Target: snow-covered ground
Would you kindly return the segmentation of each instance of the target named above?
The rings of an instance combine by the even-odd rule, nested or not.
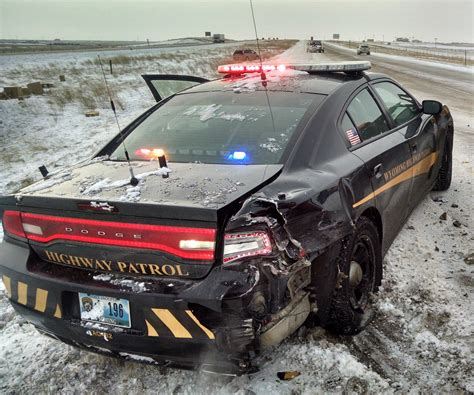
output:
[[[454,115],[456,129],[453,184],[448,192],[431,194],[416,209],[385,258],[383,287],[375,299],[377,314],[375,321],[362,333],[354,337],[335,337],[318,328],[312,330],[303,328],[273,351],[265,354],[257,361],[261,368],[258,373],[248,376],[229,378],[125,362],[81,351],[37,334],[33,327],[16,314],[8,303],[4,287],[0,285],[0,393],[74,393],[253,394],[279,393],[283,394],[346,393],[474,393],[473,367],[473,268],[464,261],[473,252],[472,126],[474,121],[472,102],[473,84],[456,85],[456,90],[447,88],[452,76],[433,76],[433,84],[408,76],[410,63],[401,67],[389,58],[372,58],[375,67],[392,68],[397,79],[406,83],[419,98],[439,98],[449,105]],[[50,168],[72,163],[91,154],[116,133],[111,112],[103,99],[98,100],[101,115],[97,118],[84,118],[82,105],[78,102],[59,108],[45,97],[30,98],[21,103],[14,101],[0,101],[0,179],[0,193],[8,191],[39,175],[37,167],[44,163]],[[119,111],[120,124],[124,125],[154,102],[138,75],[143,71],[183,72],[207,76],[213,72],[213,52],[192,49],[187,60],[164,60],[119,68],[110,83],[117,86],[118,97],[124,108]],[[1,73],[0,79],[19,82],[41,77],[48,62],[19,64],[8,64],[8,73]],[[279,61],[303,62],[341,60],[342,53],[306,54],[304,43],[300,42],[279,57]],[[100,81],[100,74],[69,60],[57,65],[65,70],[68,84],[76,88],[84,81],[78,76],[85,72],[88,79]],[[291,381],[280,381],[275,374],[283,370],[297,370],[302,374]],[[80,69],[77,78],[70,71],[73,66]],[[466,91],[471,93],[471,102],[466,103]],[[445,211],[447,220],[439,219]],[[20,69],[16,77],[13,70]],[[459,227],[452,224],[459,220]]]

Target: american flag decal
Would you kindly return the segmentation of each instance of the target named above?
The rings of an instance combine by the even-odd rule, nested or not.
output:
[[[356,129],[350,129],[345,132],[348,139],[351,145],[355,145],[360,143],[361,142],[360,138]]]

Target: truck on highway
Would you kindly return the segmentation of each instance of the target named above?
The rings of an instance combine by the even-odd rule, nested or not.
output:
[[[216,43],[223,43],[225,42],[225,38],[224,34],[213,34],[213,42]]]

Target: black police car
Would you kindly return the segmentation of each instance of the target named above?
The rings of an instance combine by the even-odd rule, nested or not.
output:
[[[145,356],[158,363],[238,373],[247,371],[255,354],[283,340],[304,323],[321,325],[339,334],[355,334],[364,328],[372,317],[370,295],[378,289],[382,276],[382,258],[412,210],[431,189],[444,190],[450,186],[453,137],[453,121],[448,108],[435,101],[420,102],[387,75],[367,73],[369,62],[313,65],[227,65],[218,67],[225,78],[211,81],[189,76],[148,75],[144,77],[159,102],[123,130],[91,159],[0,199],[5,236],[0,248],[0,271],[14,309],[43,332],[72,345],[120,357]],[[129,171],[140,181],[136,186],[130,184]]]

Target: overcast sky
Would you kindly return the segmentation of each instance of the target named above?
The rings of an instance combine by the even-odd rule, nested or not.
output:
[[[224,34],[230,38],[240,39],[253,38],[253,28],[248,0],[92,0],[0,0],[0,38],[65,39],[134,40],[161,40],[191,36],[203,36],[205,31]],[[398,36],[413,37],[432,42],[435,37],[441,42],[473,42],[473,0],[363,0],[359,1],[333,0],[254,0],[259,37],[274,36],[292,38],[306,38],[312,35],[319,38],[329,38],[334,33],[341,33],[341,39],[357,39],[370,38],[391,40]]]

